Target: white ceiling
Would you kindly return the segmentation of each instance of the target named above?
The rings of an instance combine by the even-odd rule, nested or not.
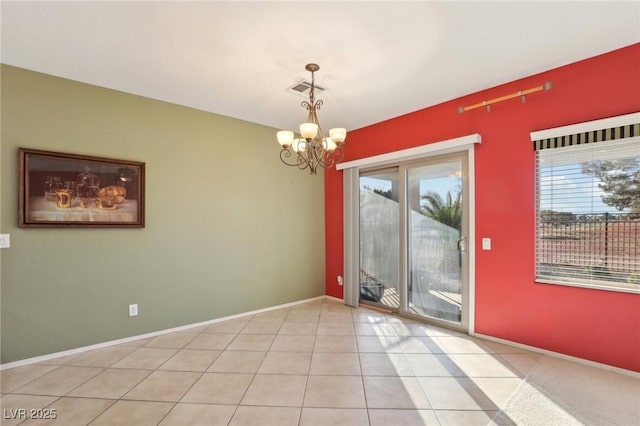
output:
[[[318,115],[324,128],[343,126],[352,130],[526,76],[640,42],[640,1],[562,2],[464,2],[442,1],[386,2],[197,2],[185,1],[163,2],[148,1],[136,2],[15,2],[1,1],[1,59],[3,63],[280,128],[295,129],[307,117],[299,102],[304,99],[284,90],[311,75],[303,69],[306,63],[315,62],[321,66],[315,82],[328,90],[317,96],[326,102]]]

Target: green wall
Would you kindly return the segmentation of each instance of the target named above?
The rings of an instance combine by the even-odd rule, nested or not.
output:
[[[1,363],[8,362],[244,312],[324,294],[324,207],[323,178],[281,164],[273,128],[3,65],[1,77],[1,232],[11,234],[11,247],[1,252]],[[146,163],[146,227],[142,229],[29,229],[17,228],[18,147],[39,149],[141,161]],[[128,317],[128,304],[139,303],[140,316]]]

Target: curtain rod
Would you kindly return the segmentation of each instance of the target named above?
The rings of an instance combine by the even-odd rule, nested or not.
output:
[[[488,112],[490,109],[490,105],[496,103],[504,101],[518,97],[521,97],[523,104],[526,100],[526,95],[544,90],[549,91],[552,86],[552,82],[546,82],[542,85],[538,86],[528,89],[511,94],[492,99],[487,101],[483,101],[475,104],[458,108],[458,112],[461,114],[464,112],[486,106]]]

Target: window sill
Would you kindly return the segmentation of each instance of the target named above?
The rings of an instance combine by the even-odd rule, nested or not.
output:
[[[616,286],[612,286],[604,284],[598,285],[600,284],[583,283],[558,281],[539,279],[534,280],[536,283],[566,286],[608,291],[617,292],[629,293],[634,294],[640,294],[640,285],[627,284],[629,287]]]

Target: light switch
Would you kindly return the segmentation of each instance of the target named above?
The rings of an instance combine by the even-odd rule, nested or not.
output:
[[[0,248],[9,248],[10,246],[10,234],[0,234]]]
[[[491,250],[491,238],[482,238],[482,249],[485,250]]]

